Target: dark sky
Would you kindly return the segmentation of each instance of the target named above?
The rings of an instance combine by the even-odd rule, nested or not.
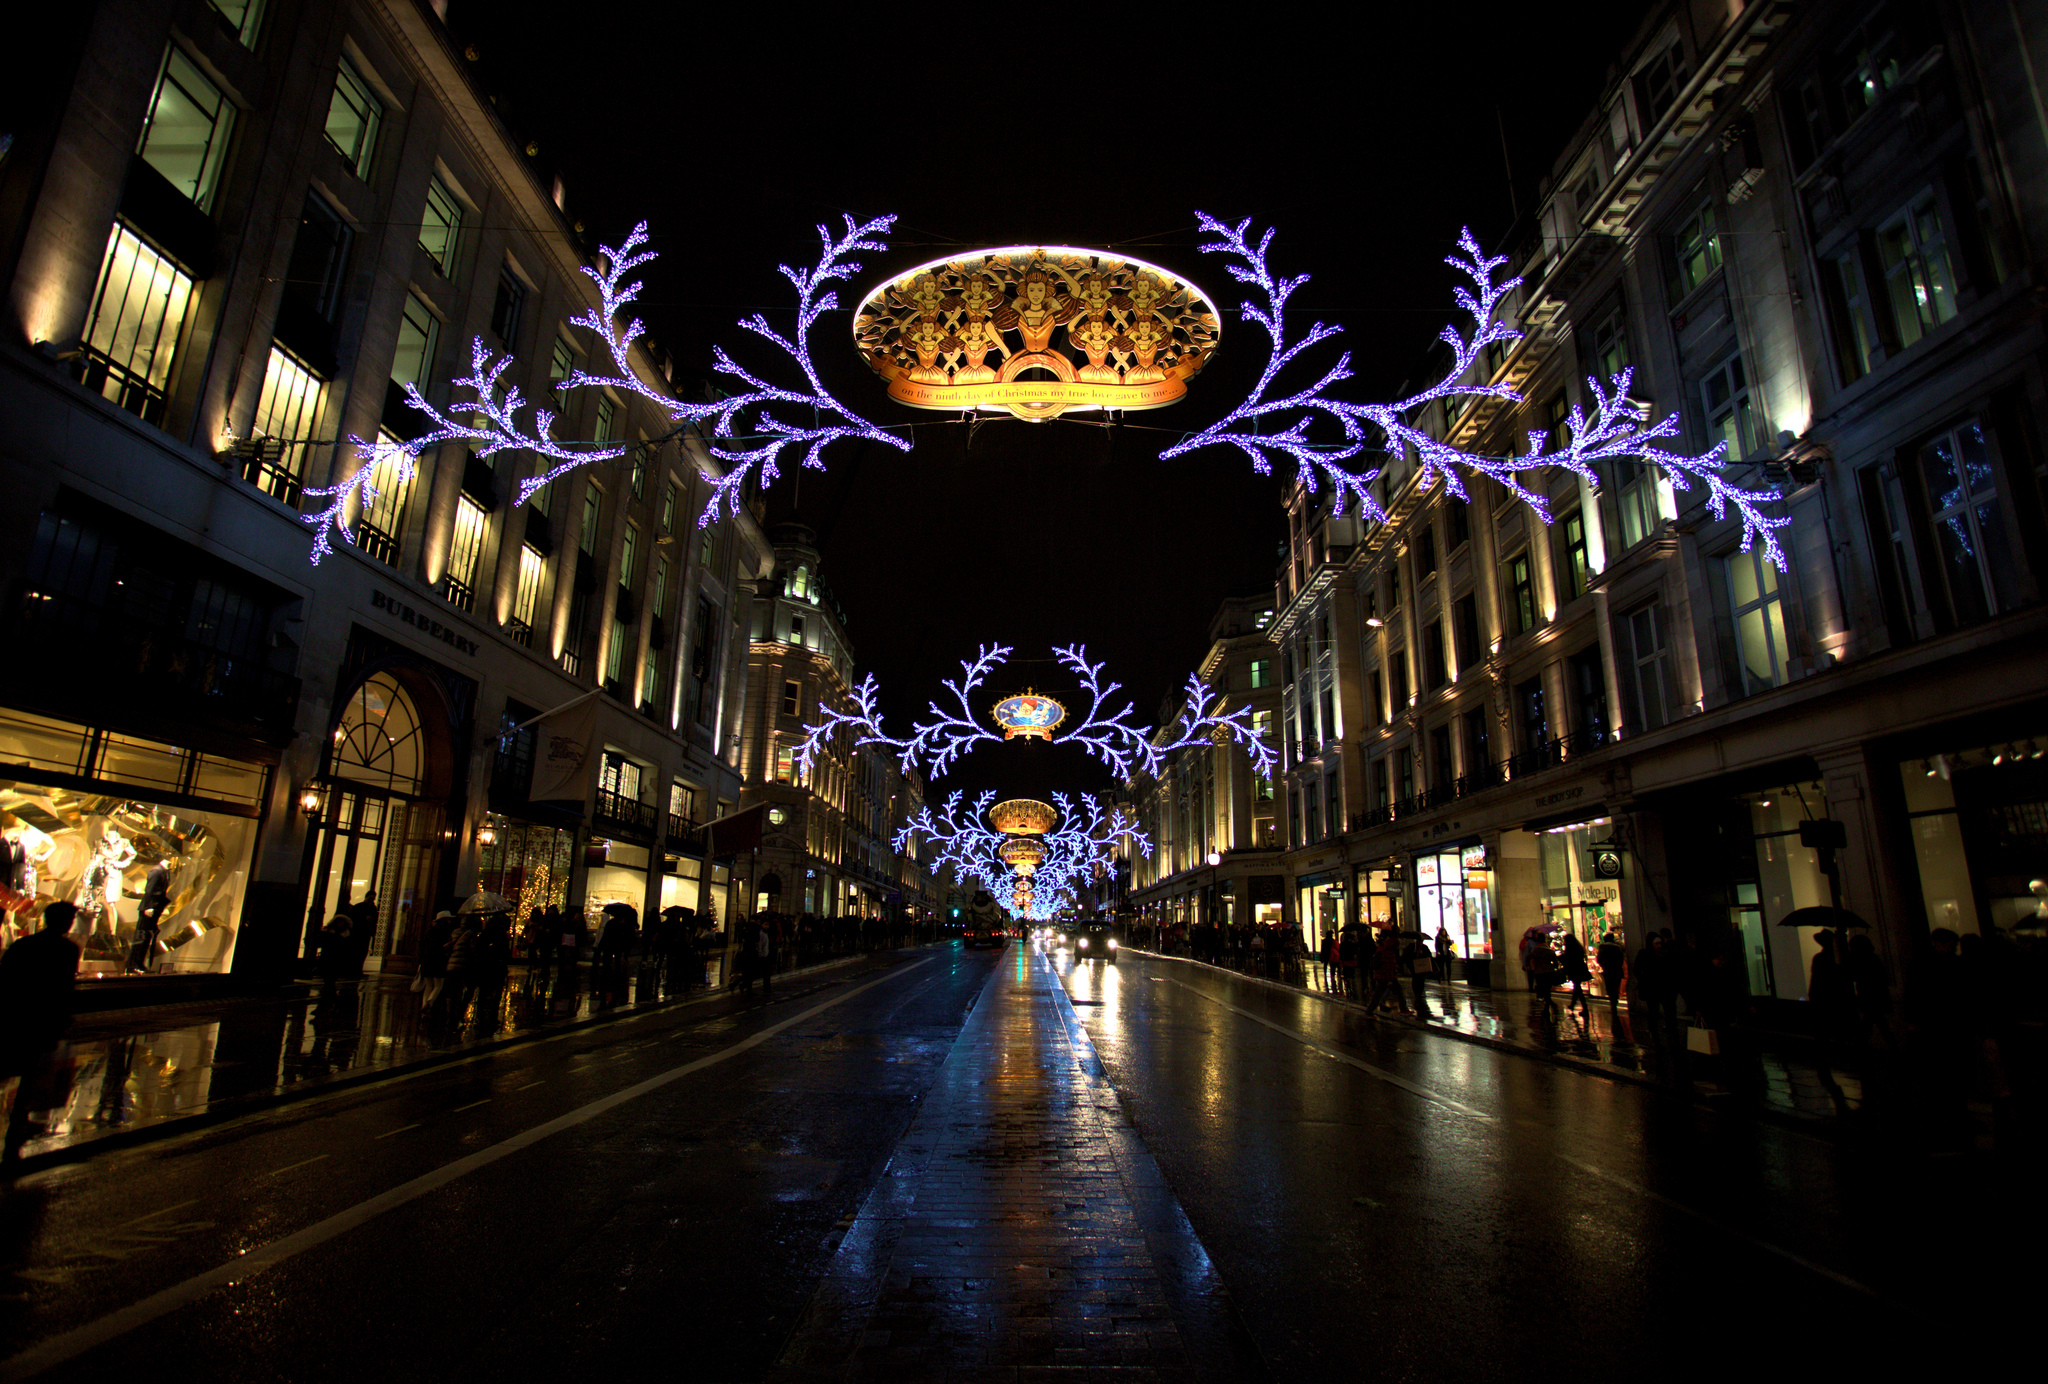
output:
[[[1194,211],[1277,226],[1275,270],[1313,275],[1288,315],[1342,324],[1358,399],[1387,397],[1414,375],[1451,311],[1455,274],[1441,263],[1463,225],[1494,250],[1586,113],[1645,6],[1592,0],[1561,16],[1554,6],[1236,7],[1241,30],[1175,19],[1222,9],[1002,7],[1002,27],[963,26],[959,10],[849,6],[818,22],[793,6],[457,5],[451,19],[508,122],[567,183],[569,210],[607,245],[645,218],[658,251],[640,306],[682,371],[707,371],[714,341],[764,371],[777,359],[733,322],[759,309],[787,328],[795,296],[774,266],[816,260],[818,221],[898,214],[888,256],[866,256],[847,305],[887,273],[959,248],[1055,242],[1127,251],[1188,275],[1225,309],[1222,350],[1181,402],[1114,427],[990,420],[976,430],[892,403],[852,350],[845,310],[819,321],[817,360],[829,389],[878,424],[920,423],[912,453],[846,443],[827,451],[828,472],[786,477],[770,494],[770,521],[795,518],[817,529],[863,668],[879,675],[897,734],[982,640],[1016,644],[1019,660],[990,686],[1061,688],[1050,646],[1081,640],[1129,690],[1143,724],[1199,659],[1219,600],[1272,587],[1283,478],[1258,478],[1241,455],[1220,449],[1161,463],[1158,449],[1237,402],[1265,359],[1263,333],[1236,318],[1237,289],[1217,256],[1199,254]],[[1070,749],[1012,745],[975,754],[934,786],[1032,794],[1107,787],[1108,775]]]

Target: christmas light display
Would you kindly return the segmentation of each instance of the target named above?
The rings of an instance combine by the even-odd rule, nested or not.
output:
[[[1113,711],[1105,709],[1122,685],[1104,681],[1105,662],[1090,662],[1082,644],[1053,649],[1056,660],[1074,674],[1090,701],[1086,712],[1072,727],[1054,733],[1050,726],[1043,737],[1053,744],[1077,744],[1103,762],[1117,778],[1128,781],[1140,774],[1158,774],[1168,753],[1195,744],[1235,742],[1245,748],[1260,775],[1270,775],[1278,764],[1277,750],[1253,730],[1249,705],[1225,713],[1222,692],[1212,693],[1196,674],[1189,675],[1184,706],[1167,728],[1171,739],[1160,739],[1157,730],[1133,723],[1133,708],[1128,701]],[[959,711],[929,701],[930,720],[913,724],[909,740],[889,735],[881,724],[878,687],[871,673],[853,690],[850,709],[819,705],[820,721],[805,726],[806,736],[794,749],[799,770],[807,774],[830,737],[843,729],[852,735],[852,748],[875,744],[891,747],[905,771],[922,765],[929,778],[940,778],[957,759],[980,743],[1001,743],[1005,738],[977,722],[971,698],[1014,651],[1011,646],[981,645],[974,660],[962,660],[962,678],[942,682]]]
[[[917,834],[930,845],[932,868],[949,870],[960,883],[975,882],[997,900],[1013,900],[1006,908],[1013,916],[1042,921],[1073,905],[1077,889],[1112,869],[1119,840],[1149,858],[1153,845],[1126,806],[1105,810],[1099,799],[1085,795],[1073,800],[1063,793],[1052,794],[1057,816],[1050,821],[1034,813],[1031,830],[991,830],[987,823],[1001,816],[1000,808],[1017,804],[994,804],[995,792],[986,790],[966,806],[960,793],[951,794],[937,813],[927,806],[910,819],[894,836],[894,847],[900,854]],[[1020,844],[1036,849],[1018,851]]]
[[[1348,351],[1307,387],[1269,398],[1279,374],[1308,350],[1343,330],[1319,321],[1290,343],[1283,323],[1286,301],[1310,276],[1274,277],[1266,257],[1275,232],[1269,227],[1254,245],[1249,241],[1250,218],[1231,227],[1198,210],[1198,225],[1215,238],[1199,248],[1239,260],[1226,265],[1234,279],[1261,290],[1265,303],[1244,302],[1240,311],[1270,337],[1270,357],[1246,399],[1226,415],[1160,453],[1165,460],[1211,445],[1232,445],[1248,456],[1257,472],[1270,475],[1275,459],[1291,457],[1303,488],[1313,492],[1323,480],[1334,486],[1333,509],[1340,514],[1354,502],[1368,519],[1384,523],[1389,517],[1369,489],[1380,470],[1351,471],[1339,464],[1379,446],[1394,454],[1413,447],[1423,487],[1439,479],[1449,495],[1468,499],[1463,473],[1492,477],[1549,523],[1552,517],[1545,498],[1519,484],[1519,473],[1557,465],[1598,486],[1594,463],[1624,458],[1658,465],[1679,490],[1705,485],[1708,508],[1720,519],[1732,504],[1743,520],[1742,550],[1761,540],[1766,557],[1783,571],[1787,562],[1774,533],[1790,519],[1765,515],[1760,507],[1779,498],[1773,492],[1739,490],[1723,476],[1725,441],[1694,458],[1655,445],[1680,431],[1675,412],[1651,426],[1627,395],[1632,373],[1625,369],[1604,386],[1596,377],[1586,381],[1595,405],[1591,418],[1575,404],[1561,439],[1531,430],[1527,455],[1490,458],[1433,438],[1410,421],[1425,403],[1452,396],[1522,401],[1509,384],[1461,383],[1489,346],[1513,342],[1522,336],[1494,315],[1503,297],[1521,282],[1518,278],[1495,281],[1506,256],[1484,256],[1467,229],[1446,262],[1471,279],[1478,295],[1460,287],[1455,299],[1475,324],[1469,338],[1448,324],[1439,335],[1453,357],[1440,382],[1397,402],[1359,405],[1331,396],[1332,387],[1351,377]],[[1310,440],[1308,428],[1318,413],[1332,419],[1342,428],[1344,442],[1330,446]],[[1266,432],[1266,419],[1282,425],[1292,416],[1292,425]]]
[[[858,224],[846,216],[843,237],[820,225],[821,256],[811,270],[777,266],[798,292],[795,335],[780,334],[760,312],[738,324],[780,348],[800,369],[807,386],[798,390],[772,384],[736,363],[722,347],[714,350],[714,369],[741,382],[745,388],[707,403],[685,403],[641,379],[630,363],[631,346],[645,330],[639,320],[624,317],[642,285],[625,277],[657,257],[646,246],[647,223],[641,222],[618,248],[601,248],[598,267],[583,267],[598,287],[600,304],[571,319],[600,339],[613,364],[613,374],[593,374],[578,366],[557,389],[608,388],[639,395],[656,405],[678,428],[708,425],[711,438],[755,441],[754,447],[710,446],[711,453],[727,464],[698,520],[699,528],[739,510],[739,495],[751,477],[765,488],[778,478],[785,451],[801,446],[803,466],[822,470],[821,450],[830,443],[853,436],[908,451],[912,443],[854,414],[824,388],[811,357],[810,332],[819,317],[839,305],[830,285],[860,271],[850,253],[884,250],[893,215]],[[489,350],[480,336],[472,342],[471,373],[452,382],[476,395],[451,406],[467,423],[429,404],[414,383],[405,385],[406,402],[429,419],[433,427],[420,436],[400,443],[349,438],[361,464],[340,484],[305,492],[330,503],[302,517],[317,530],[310,559],[316,564],[332,551],[331,534],[353,541],[346,514],[352,494],[369,513],[377,500],[370,480],[380,461],[392,460],[398,483],[412,479],[422,454],[448,443],[467,443],[483,458],[505,450],[527,450],[556,462],[542,474],[519,482],[516,499],[519,504],[574,467],[624,456],[634,444],[623,442],[557,442],[552,435],[555,413],[538,408],[527,428],[517,418],[527,404],[516,385],[500,387],[514,357]],[[792,422],[769,411],[778,404],[809,412],[810,422]],[[755,432],[743,439],[737,428],[748,419]]]

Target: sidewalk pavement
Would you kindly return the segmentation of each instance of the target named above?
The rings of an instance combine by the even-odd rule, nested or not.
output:
[[[660,996],[656,972],[635,966],[621,979],[608,979],[585,965],[564,971],[514,966],[499,993],[474,997],[459,1011],[442,1004],[425,1013],[410,976],[368,976],[290,997],[238,999],[87,1013],[77,1017],[59,1053],[59,1070],[69,1069],[69,1096],[21,1151],[30,1164],[61,1160],[88,1146],[160,1136],[170,1127],[231,1117],[335,1086],[355,1084],[517,1042],[543,1031],[573,1029],[677,1004],[698,1003],[736,994],[715,984]],[[860,961],[864,952],[778,973],[777,980],[797,978]],[[0,1124],[18,1087],[0,1079]],[[709,970],[715,983],[719,964],[714,957]]]
[[[1721,1103],[1748,1101],[1765,1114],[1802,1122],[1836,1121],[1862,1108],[1863,1084],[1850,1072],[1824,1069],[1801,1050],[1810,1044],[1794,1035],[1749,1035],[1748,1051],[1713,1057],[1687,1052],[1683,1028],[1661,1034],[1625,1005],[1613,1008],[1588,985],[1583,1005],[1573,1005],[1569,986],[1555,993],[1549,1005],[1529,991],[1474,989],[1462,983],[1430,979],[1425,986],[1433,1017],[1423,1022],[1391,1008],[1376,1015],[1379,1019],[1425,1028],[1486,1046],[1583,1068],[1615,1078],[1664,1087]],[[1307,983],[1293,983],[1252,975],[1197,960],[1132,947],[1133,953],[1229,974],[1243,980],[1363,1011],[1365,1006],[1323,988],[1325,967],[1311,959],[1306,968]],[[1402,999],[1413,1005],[1409,978],[1400,981]]]

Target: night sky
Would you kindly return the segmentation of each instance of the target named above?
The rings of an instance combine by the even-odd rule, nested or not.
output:
[[[866,256],[846,306],[887,274],[957,249],[1027,242],[1119,249],[1182,273],[1213,294],[1225,320],[1220,353],[1180,402],[1107,429],[1094,422],[989,420],[977,428],[893,403],[854,352],[847,310],[819,321],[817,360],[829,389],[875,423],[917,423],[913,452],[849,443],[827,450],[828,472],[786,476],[769,495],[770,522],[795,518],[818,531],[828,578],[849,614],[860,669],[877,673],[898,735],[981,640],[1015,644],[1018,657],[989,688],[1070,687],[1049,648],[1079,640],[1124,684],[1144,725],[1199,660],[1219,600],[1271,589],[1284,530],[1281,477],[1259,478],[1241,455],[1220,448],[1161,463],[1157,450],[1238,402],[1266,358],[1263,332],[1236,319],[1240,294],[1219,257],[1199,254],[1193,211],[1277,226],[1275,271],[1315,276],[1292,300],[1289,316],[1341,323],[1355,372],[1350,398],[1386,398],[1422,373],[1433,336],[1450,318],[1457,276],[1441,262],[1463,225],[1497,251],[1592,104],[1644,11],[1639,3],[1506,7],[1482,21],[1473,6],[1423,6],[1386,21],[1379,7],[1255,8],[1260,28],[1241,34],[1173,22],[1174,9],[1000,11],[1017,21],[996,29],[962,26],[957,13],[847,7],[837,21],[808,26],[793,7],[762,6],[757,27],[743,28],[745,8],[458,4],[449,18],[515,135],[540,143],[539,166],[564,177],[570,213],[607,245],[644,217],[659,252],[640,302],[650,329],[686,373],[707,371],[714,341],[754,368],[776,369],[777,354],[732,324],[759,309],[787,330],[795,296],[774,266],[815,261],[817,222],[898,214],[888,256]],[[933,786],[1042,796],[1109,786],[1107,771],[1075,750],[1016,744],[975,754]],[[1178,45],[1173,31],[1193,32],[1206,49]]]

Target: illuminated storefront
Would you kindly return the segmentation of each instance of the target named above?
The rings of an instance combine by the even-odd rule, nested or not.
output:
[[[80,978],[114,978],[128,975],[218,973],[230,970],[270,768],[21,711],[0,710],[0,900],[0,947],[37,928],[42,908],[60,899],[75,903],[79,911],[71,935],[81,948]]]
[[[1485,846],[1474,842],[1444,847],[1414,856],[1413,863],[1417,915],[1415,927],[1434,946],[1440,932],[1448,936],[1456,953],[1465,963],[1464,979],[1473,984],[1486,984],[1494,951],[1492,885]]]
[[[1297,878],[1296,883],[1298,898],[1298,916],[1305,944],[1311,952],[1319,953],[1329,938],[1335,937],[1347,921],[1345,879],[1342,870],[1329,870]]]

